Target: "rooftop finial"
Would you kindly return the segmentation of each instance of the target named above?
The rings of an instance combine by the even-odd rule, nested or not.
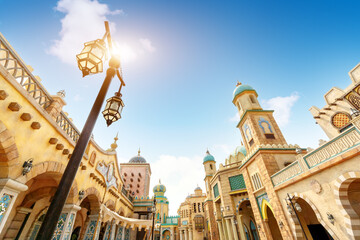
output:
[[[117,132],[115,139],[114,137],[114,141],[111,145],[111,148],[106,151],[115,151],[118,146],[116,142],[117,142],[118,138],[118,134]]]
[[[209,154],[210,154],[208,147],[206,153]]]
[[[238,81],[237,82],[236,86],[240,86],[242,83]]]
[[[161,184],[161,180],[159,178],[159,184]]]
[[[138,152],[138,156],[140,156],[140,151],[141,153],[140,148],[139,146],[139,148]]]

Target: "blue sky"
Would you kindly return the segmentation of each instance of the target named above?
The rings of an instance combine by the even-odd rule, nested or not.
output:
[[[81,51],[83,42],[102,37],[104,33],[103,20],[108,19],[112,25],[113,38],[123,53],[123,75],[127,85],[123,90],[124,107],[122,119],[107,128],[102,116],[98,120],[94,132],[95,139],[104,149],[108,148],[117,132],[119,132],[118,156],[121,161],[128,161],[141,146],[142,155],[152,164],[154,184],[160,177],[167,188],[167,195],[171,202],[171,213],[175,214],[179,204],[198,184],[203,188],[202,158],[207,147],[220,164],[241,143],[241,136],[236,126],[236,109],[232,102],[232,93],[238,80],[256,88],[263,107],[274,108],[278,113],[276,117],[288,142],[303,147],[316,147],[320,138],[327,139],[308,111],[313,104],[321,108],[324,104],[323,95],[333,86],[344,88],[351,83],[347,73],[360,61],[360,39],[358,11],[360,3],[355,1],[128,1],[61,0],[57,1],[12,1],[0,0],[0,30],[27,64],[34,68],[34,74],[40,76],[43,84],[51,94],[65,88],[67,105],[64,109],[81,130],[104,77],[104,73],[83,78],[75,64],[75,55]],[[118,82],[113,81],[108,96],[117,90]]]

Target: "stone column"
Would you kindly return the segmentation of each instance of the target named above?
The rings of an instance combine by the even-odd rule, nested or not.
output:
[[[105,232],[102,240],[109,240],[109,238],[111,227],[111,222],[108,222],[106,223]]]
[[[235,219],[233,218],[231,218],[231,220],[233,231],[233,235],[235,240],[239,240],[238,236],[237,227],[235,223]]]
[[[221,221],[224,237],[224,239],[229,240],[227,230],[226,224],[226,220],[223,218],[222,217]]]
[[[97,224],[99,216],[98,214],[94,215],[89,215],[89,222],[84,236],[84,240],[93,240],[94,237],[96,233]]]
[[[26,221],[25,224],[27,223],[26,216],[30,215],[33,209],[22,207],[18,207],[17,210],[16,214],[10,224],[9,226],[8,224],[7,230],[5,233],[4,240],[9,239],[15,239],[15,238],[19,233],[21,226],[22,225],[18,223],[24,223],[24,221]],[[20,234],[19,239],[21,239],[25,238],[26,232],[25,234],[22,228],[22,232]]]
[[[114,220],[111,227],[110,238],[108,239],[113,240],[115,240],[115,235],[117,226]]]
[[[189,228],[189,240],[193,240],[193,232],[192,228]]]
[[[243,225],[242,215],[238,215],[237,220],[238,218],[238,223],[240,234],[240,239],[246,239],[246,236]]]
[[[179,229],[180,236],[180,240],[184,240],[183,232],[182,228],[180,231]]]
[[[16,199],[19,193],[27,190],[28,186],[26,185],[11,179],[0,179],[0,203],[2,206],[2,213],[0,216],[0,233],[1,233],[10,213],[12,209]]]
[[[80,206],[73,204],[66,204],[63,209],[58,221],[58,223],[54,232],[53,238],[61,240],[65,240],[70,238],[72,231],[77,211],[78,211],[82,208]]]
[[[231,225],[231,220],[228,218],[225,219],[227,231],[227,236],[228,238],[226,239],[230,240],[233,240],[233,236],[232,232],[233,233]]]
[[[188,240],[188,228],[185,228],[184,232],[185,234],[185,240]]]
[[[219,233],[220,236],[220,240],[225,240],[224,235],[223,229],[222,226],[221,220],[217,220]]]
[[[174,234],[175,236],[174,230],[172,227],[170,230],[171,238],[171,240],[174,240]]]

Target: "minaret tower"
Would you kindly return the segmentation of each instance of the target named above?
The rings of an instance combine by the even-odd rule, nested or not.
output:
[[[203,160],[203,162],[205,173],[205,180],[204,178],[206,189],[206,194],[207,198],[206,198],[204,206],[206,211],[206,218],[209,223],[210,231],[213,235],[211,239],[219,239],[216,220],[214,214],[213,198],[210,190],[211,188],[210,182],[213,176],[215,175],[216,171],[216,162],[214,157],[210,154],[209,150],[207,150],[206,154]]]
[[[262,144],[286,144],[286,141],[281,132],[273,116],[273,110],[263,110],[259,103],[257,98],[258,96],[257,92],[252,87],[248,85],[244,85],[238,82],[234,91],[233,96],[233,103],[238,109],[240,120],[237,126],[241,133],[247,152],[249,152],[256,146]]]

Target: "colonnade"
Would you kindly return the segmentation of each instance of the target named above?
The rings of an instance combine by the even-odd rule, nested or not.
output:
[[[193,234],[192,230],[193,232],[192,228],[188,227],[182,227],[184,228],[179,228],[180,238],[180,240],[193,240]]]
[[[239,240],[239,238],[236,225],[234,216],[226,216],[226,217],[219,219],[217,219],[218,231],[219,229],[220,240]],[[244,237],[242,235],[241,239],[246,239],[245,234]],[[240,227],[240,233],[242,229]]]

